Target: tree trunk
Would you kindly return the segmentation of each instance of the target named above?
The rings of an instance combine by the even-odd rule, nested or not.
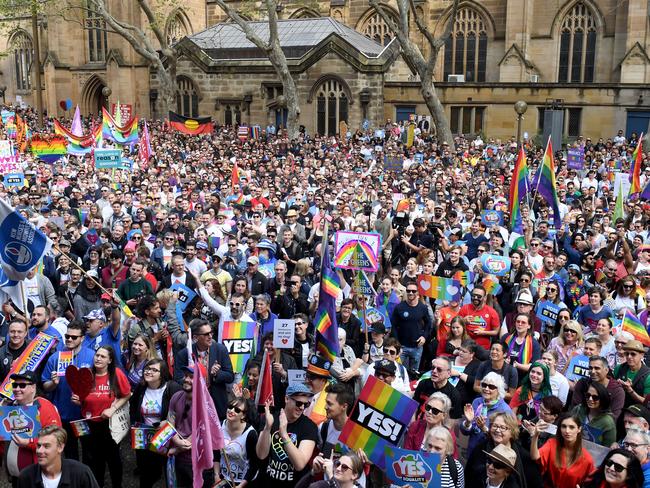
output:
[[[298,94],[295,82],[290,72],[285,58],[282,52],[278,41],[277,46],[272,46],[272,50],[269,54],[269,58],[277,73],[283,86],[283,93],[286,101],[287,113],[287,131],[289,139],[297,139],[299,132],[299,118],[300,112]]]
[[[436,130],[436,136],[438,143],[447,142],[451,147],[453,140],[453,136],[442,104],[439,98],[431,76],[429,75],[421,76],[421,90],[423,98],[432,116],[432,120]]]
[[[176,69],[175,62],[168,59],[169,66],[165,67],[162,62],[159,62],[157,68],[160,87],[160,96],[162,103],[163,113],[163,118],[167,117],[169,111],[176,111],[176,90],[175,75]]]

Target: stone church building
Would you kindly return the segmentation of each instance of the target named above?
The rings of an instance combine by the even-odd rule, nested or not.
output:
[[[544,110],[551,107],[563,111],[562,133],[568,140],[582,134],[594,137],[612,137],[618,130],[647,132],[650,119],[650,16],[648,0],[463,0],[435,70],[436,87],[449,116],[452,132],[505,138],[515,135],[517,116],[512,106],[520,99],[528,103],[522,122],[524,131],[532,135],[542,132]],[[280,40],[299,89],[301,122],[309,133],[336,133],[342,119],[354,130],[367,120],[370,126],[382,126],[386,120],[405,120],[411,115],[429,115],[420,95],[418,79],[400,55],[399,45],[379,15],[363,0],[278,1]],[[165,18],[165,35],[178,48],[177,111],[188,116],[212,116],[218,123],[283,124],[286,116],[282,88],[269,62],[212,0],[186,0],[160,16]],[[119,35],[107,33],[100,18],[82,18],[79,22],[65,21],[53,15],[42,15],[39,23],[44,103],[49,114],[65,115],[58,102],[69,98],[86,113],[96,113],[102,105],[118,101],[132,105],[135,113],[145,117],[163,117],[157,74]],[[29,19],[7,19],[1,42],[7,55],[0,60],[0,91],[7,101],[21,100],[32,104],[34,89],[32,81],[33,38]],[[414,0],[417,14],[436,35],[448,24],[451,0]],[[135,1],[106,0],[114,16],[139,26],[147,24]],[[241,2],[242,12],[262,36],[269,27],[248,2]],[[413,24],[411,38],[424,48],[424,39]],[[398,15],[393,0],[384,4],[390,15]]]

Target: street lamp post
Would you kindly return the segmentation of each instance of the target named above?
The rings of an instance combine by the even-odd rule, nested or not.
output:
[[[109,97],[110,97],[112,93],[112,89],[110,87],[106,86],[102,88],[102,94],[105,98],[105,103],[107,111],[110,113]]]
[[[518,147],[521,143],[521,127],[522,119],[524,114],[527,110],[527,103],[521,100],[514,103],[514,109],[517,114],[517,141]]]

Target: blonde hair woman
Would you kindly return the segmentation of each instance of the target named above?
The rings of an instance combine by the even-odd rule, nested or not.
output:
[[[561,327],[559,336],[552,339],[548,348],[549,351],[553,350],[557,352],[558,358],[556,369],[562,374],[565,373],[571,359],[576,355],[581,354],[584,341],[582,327],[576,320],[570,320]]]

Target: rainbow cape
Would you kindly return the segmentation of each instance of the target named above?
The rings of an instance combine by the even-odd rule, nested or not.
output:
[[[139,140],[138,131],[138,118],[134,117],[124,125],[120,126],[106,109],[102,108],[102,137],[107,140],[109,140],[122,145],[132,145],[137,144]]]
[[[68,142],[67,150],[68,154],[82,156],[90,153],[96,147],[100,146],[102,139],[102,126],[98,124],[88,135],[82,136],[77,136],[67,129],[56,119],[54,122],[54,129],[55,133],[66,138]]]
[[[63,136],[57,135],[47,135],[35,134],[31,139],[31,149],[33,154],[40,159],[48,164],[52,164],[62,157],[66,155],[67,151],[67,141]]]
[[[562,224],[559,208],[559,201],[555,176],[555,167],[552,147],[551,138],[549,135],[542,163],[539,169],[536,173],[531,184],[532,187],[536,188],[538,192],[550,206],[553,213],[554,225],[557,230]]]
[[[632,164],[630,169],[629,180],[631,184],[629,195],[631,196],[640,193],[642,189],[640,183],[640,174],[642,162],[642,158],[643,148],[642,150],[643,133],[641,133],[635,150],[633,154]]]
[[[625,315],[622,321],[622,325],[621,330],[629,332],[634,336],[634,339],[640,341],[645,347],[650,347],[650,338],[646,329],[639,320],[633,313],[626,309]]]
[[[522,146],[521,146],[515,166],[510,186],[509,210],[511,231],[519,233],[522,233],[522,225],[520,204],[527,194],[529,190],[527,179],[528,177],[528,171],[525,154]]]

